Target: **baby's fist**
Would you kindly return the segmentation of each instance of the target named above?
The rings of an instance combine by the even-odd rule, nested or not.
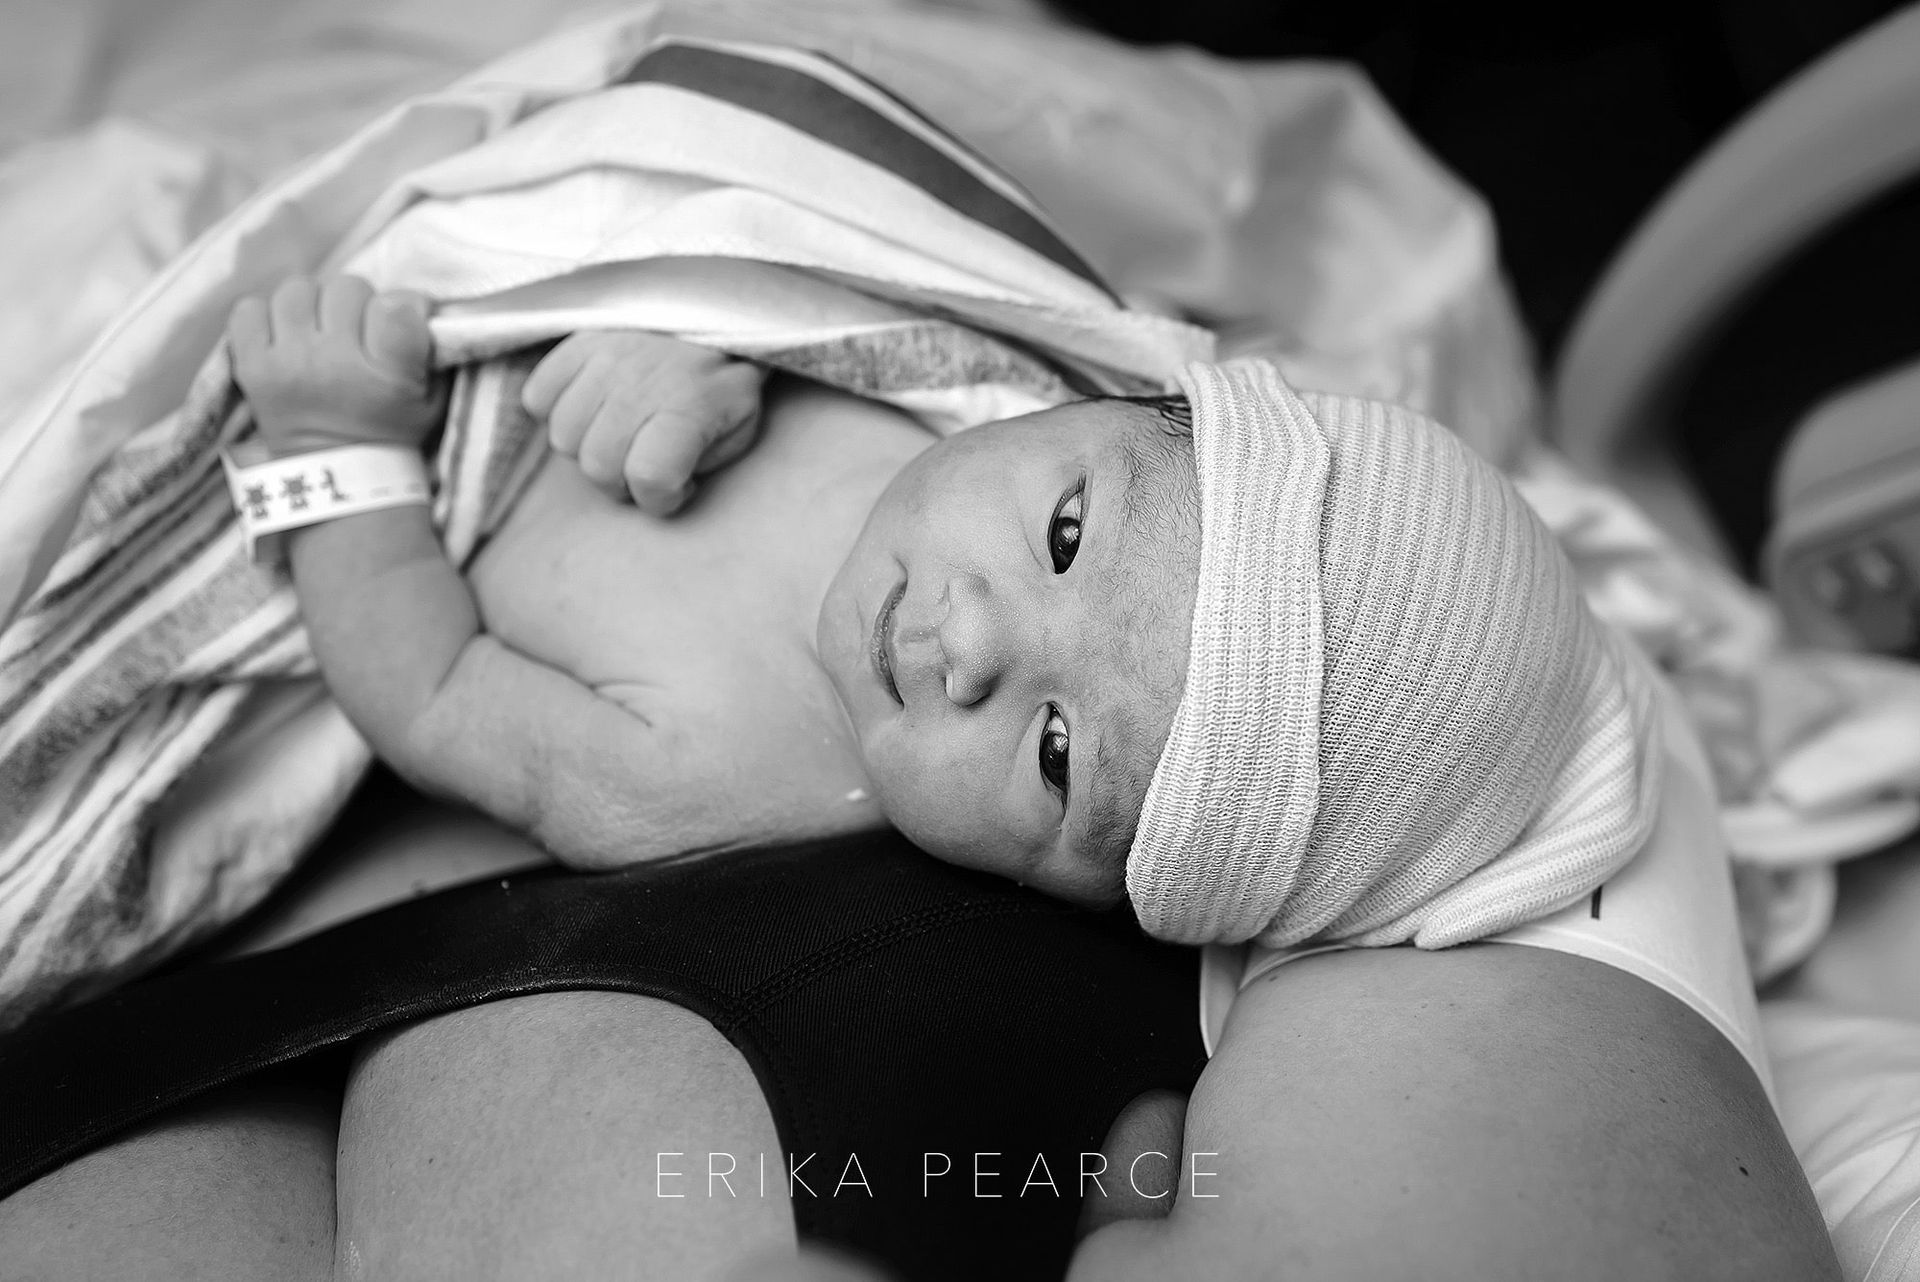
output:
[[[764,369],[670,337],[635,331],[581,331],[559,344],[542,359],[523,387],[522,401],[532,415],[545,421],[553,450],[576,460],[586,478],[611,493],[629,495],[637,506],[654,516],[669,516],[692,495],[694,479],[733,462],[750,448],[757,433]]]
[[[348,275],[320,281],[298,276],[282,282],[268,298],[250,297],[236,305],[227,327],[236,380],[247,397],[264,438],[279,455],[345,444],[397,444],[417,448],[442,420],[445,407],[445,383],[433,373],[427,302],[421,295],[402,292],[376,293],[367,282]]]

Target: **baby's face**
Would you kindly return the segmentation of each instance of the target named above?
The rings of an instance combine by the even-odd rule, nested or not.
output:
[[[818,651],[854,728],[878,800],[891,820],[923,849],[950,862],[995,872],[1076,902],[1106,906],[1124,889],[1124,856],[1184,681],[1199,552],[1190,442],[1170,438],[1159,412],[1147,406],[1107,401],[1078,403],[960,433],[919,454],[886,489],[827,593],[817,624]]]

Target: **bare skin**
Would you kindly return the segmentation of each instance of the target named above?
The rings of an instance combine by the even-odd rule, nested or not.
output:
[[[340,1101],[330,1095],[251,1082],[195,1102],[33,1183],[0,1204],[0,1251],[10,1279],[32,1282],[143,1277],[160,1282],[204,1278],[331,1278],[334,1250],[334,1151]]]
[[[681,1009],[610,993],[580,992],[488,1004],[403,1031],[367,1047],[355,1068],[340,1119],[335,1269],[346,1277],[427,1279],[520,1278],[697,1278],[711,1275],[718,1263],[795,1246],[792,1214],[777,1178],[760,1194],[751,1173],[733,1175],[740,1195],[705,1197],[704,1152],[765,1153],[778,1166],[780,1142],[751,1071],[736,1051],[703,1020]],[[526,1154],[530,1160],[500,1161],[505,1153]]]
[[[1280,968],[1244,995],[1183,1119],[1176,1099],[1144,1100],[1115,1123],[1109,1153],[1222,1151],[1217,1201],[1181,1196],[1164,1220],[1155,1206],[1101,1207],[1075,1266],[1075,1279],[1274,1277],[1296,1282],[1344,1278],[1835,1278],[1819,1216],[1751,1069],[1696,1013],[1621,970],[1540,949],[1494,945],[1435,954],[1399,949],[1331,954]],[[570,1268],[550,1274],[485,1268],[461,1276],[755,1277],[861,1276],[831,1264],[780,1265],[792,1219],[730,1229],[750,1251],[683,1212],[724,1209],[720,1200],[690,1199],[652,1220],[654,1170],[630,1153],[679,1149],[675,1134],[735,1134],[743,1152],[772,1135],[772,1118],[742,1057],[708,1025],[665,1003],[621,994],[529,997],[423,1023],[372,1050],[351,1075],[343,1106],[248,1089],[181,1113],[49,1176],[0,1205],[0,1256],[45,1264],[22,1277],[405,1277],[351,1264],[350,1235],[363,1266],[394,1239],[456,1240],[484,1216],[508,1216],[494,1241],[549,1243]],[[262,931],[279,938],[461,876],[458,851],[474,850],[473,876],[541,857],[484,821],[436,808],[335,857]],[[579,1125],[617,1112],[675,1119],[662,1133]],[[395,1178],[425,1156],[455,1164],[462,1178]],[[635,1048],[645,1067],[591,1050],[606,1042]],[[485,1108],[488,1135],[513,1147],[473,1143],[472,1117]],[[623,1213],[592,1223],[581,1207],[618,1203]],[[330,1162],[335,1140],[368,1153]],[[501,1196],[552,1187],[560,1197]]]
[[[1558,952],[1510,945],[1477,945],[1431,953],[1384,948],[1317,957],[1272,972],[1242,994],[1185,1119],[1187,1152],[1219,1152],[1214,1200],[1182,1196],[1167,1219],[1106,1227],[1084,1242],[1070,1278],[1112,1282],[1173,1276],[1195,1279],[1593,1278],[1810,1280],[1840,1276],[1816,1205],[1758,1082],[1734,1048],[1676,999],[1615,969]]]

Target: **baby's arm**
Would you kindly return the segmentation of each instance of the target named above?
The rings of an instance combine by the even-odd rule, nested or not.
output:
[[[608,866],[675,851],[701,840],[700,822],[714,823],[714,803],[697,785],[699,764],[674,751],[659,728],[559,671],[508,648],[484,631],[468,586],[442,552],[424,505],[373,511],[296,530],[289,535],[293,576],[315,652],[333,694],[379,755],[417,786],[460,798],[535,836],[559,857],[577,866]],[[363,281],[287,281],[267,300],[249,298],[236,307],[228,328],[235,369],[268,445],[277,457],[356,443],[421,446],[444,416],[444,391],[431,374],[425,300],[395,293],[376,296]]]

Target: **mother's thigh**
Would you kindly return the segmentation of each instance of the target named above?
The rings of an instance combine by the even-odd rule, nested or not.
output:
[[[334,1255],[334,1149],[338,1094],[270,1077],[242,1083],[173,1111],[37,1180],[0,1203],[0,1274],[9,1279],[182,1279],[231,1278],[320,1279],[330,1276]]]
[[[373,1278],[704,1278],[745,1255],[793,1247],[795,1234],[783,1178],[785,1160],[769,1108],[745,1059],[705,1020],[667,1002],[610,992],[572,992],[504,1000],[424,1022],[372,1044],[352,1072],[341,1122],[338,1176],[338,1253],[344,1276]],[[763,1194],[757,1155],[767,1155]]]

